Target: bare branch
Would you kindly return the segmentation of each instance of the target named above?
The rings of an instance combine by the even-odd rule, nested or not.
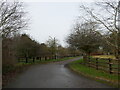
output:
[[[0,5],[0,33],[3,37],[4,38],[5,38],[14,32],[16,32],[21,30],[27,26],[27,22],[25,18],[24,19],[25,13],[23,10],[23,8],[22,3],[18,2],[9,2],[5,1],[7,2],[2,1]]]

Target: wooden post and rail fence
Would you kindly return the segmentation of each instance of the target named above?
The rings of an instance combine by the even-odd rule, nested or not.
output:
[[[97,70],[101,70],[105,72],[107,72],[111,74],[120,74],[120,60],[116,59],[112,59],[108,58],[109,59],[103,58],[89,58],[85,60],[84,64],[89,67],[95,68]]]
[[[72,55],[68,56],[46,56],[32,57],[20,57],[18,58],[18,62],[25,62],[26,63],[33,62],[33,63],[37,61],[44,61],[51,60],[56,59],[54,60],[61,59],[67,57],[76,57],[74,56],[70,56]]]

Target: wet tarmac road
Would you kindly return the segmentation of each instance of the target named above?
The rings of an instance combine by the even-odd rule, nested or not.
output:
[[[74,59],[65,61],[63,61],[52,63],[40,65],[36,65],[32,66],[26,71],[24,72],[8,85],[7,86],[6,88],[109,88],[111,87],[104,84],[97,82],[93,80],[91,80],[82,76],[78,75],[70,70],[66,67],[65,68],[65,64],[66,64],[72,61],[80,59],[78,58]]]

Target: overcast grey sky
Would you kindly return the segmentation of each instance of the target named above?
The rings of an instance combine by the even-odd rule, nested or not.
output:
[[[71,2],[27,2],[25,3],[26,7],[25,6],[27,13],[28,11],[28,18],[30,18],[30,22],[29,29],[30,30],[24,31],[28,34],[34,39],[40,43],[42,43],[46,41],[49,37],[49,36],[54,37],[55,37],[59,40],[61,45],[65,46],[66,45],[65,40],[65,39],[70,32],[71,29],[73,25],[78,17],[80,13],[79,10],[79,5],[82,3],[78,2],[73,2],[75,3]]]
[[[59,40],[62,45],[65,45],[65,42],[64,41],[66,37],[70,31],[71,27],[72,29],[73,22],[74,24],[77,17],[79,14],[79,3],[75,3],[65,2],[67,3],[63,2],[64,3],[60,2],[55,2],[57,3],[53,2],[27,2],[26,4],[27,6],[25,7],[27,12],[28,12],[28,18],[30,18],[29,24],[30,22],[29,29],[30,30],[24,31],[27,33],[34,39],[41,43],[45,42],[49,37],[49,36],[54,37],[55,37]]]

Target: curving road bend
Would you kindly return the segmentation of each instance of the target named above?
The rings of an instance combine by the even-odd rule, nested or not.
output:
[[[113,88],[109,86],[95,81],[84,77],[79,75],[78,75],[67,68],[66,69],[65,64],[69,63],[70,62],[75,60],[79,60],[81,58],[77,58],[73,59],[64,61],[57,62],[46,64],[41,65],[37,65],[31,66],[28,70],[24,72],[20,75],[13,81],[8,85],[7,84],[6,88]]]

